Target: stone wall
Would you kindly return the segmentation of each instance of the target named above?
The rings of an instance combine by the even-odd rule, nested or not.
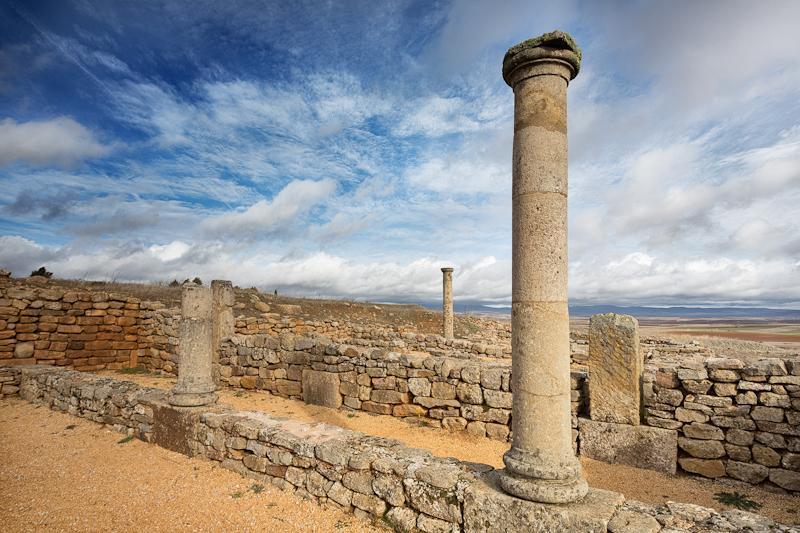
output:
[[[316,396],[314,403],[402,417],[422,418],[428,425],[454,429],[464,429],[473,434],[503,440],[509,438],[511,406],[510,373],[510,360],[480,361],[420,354],[398,353],[379,348],[366,348],[285,334],[278,337],[263,335],[238,335],[222,345],[220,363],[221,383],[234,387],[263,390],[285,397],[309,400],[311,394]],[[577,367],[572,373],[573,412],[575,416],[583,410],[585,371]]]
[[[38,364],[64,366],[86,371],[121,368],[135,365],[140,351],[147,347],[140,337],[143,305],[138,299],[122,294],[69,289],[49,285],[41,287],[11,282],[6,277],[0,285],[0,365],[23,365]]]
[[[219,462],[221,466],[260,482],[267,483],[321,503],[329,503],[362,517],[379,520],[396,531],[449,532],[498,530],[559,531],[703,531],[731,532],[747,530],[773,532],[798,531],[761,516],[737,510],[720,512],[690,504],[670,502],[659,506],[624,500],[621,495],[592,489],[586,501],[570,506],[552,506],[517,500],[499,491],[493,483],[496,473],[490,466],[437,457],[424,450],[409,448],[395,440],[369,436],[325,424],[297,422],[252,412],[238,412],[224,406],[195,409],[176,409],[165,402],[167,392],[95,375],[42,366],[36,367],[0,367],[0,378],[12,375],[23,399],[109,426],[121,432],[193,456]]]
[[[728,358],[710,358],[700,362],[686,362],[649,367],[643,375],[644,387],[645,421],[648,425],[677,431],[680,455],[677,461],[683,470],[711,478],[728,477],[756,484],[764,482],[792,491],[800,491],[800,360],[764,359],[750,363]]]
[[[7,373],[13,374],[19,385],[19,396],[28,401],[45,405],[52,409],[107,425],[120,432],[131,435],[148,442],[152,440],[153,413],[151,402],[165,398],[166,394],[163,390],[140,387],[133,383],[76,371],[65,370],[42,366],[35,367],[0,368],[0,376]]]

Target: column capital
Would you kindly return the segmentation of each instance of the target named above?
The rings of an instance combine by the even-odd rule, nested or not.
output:
[[[452,267],[442,267],[441,270],[444,273],[450,272],[451,274],[454,270],[454,268]]]
[[[520,68],[534,64],[550,62],[563,64],[569,71],[569,77],[568,81],[576,77],[580,69],[582,52],[573,39],[568,33],[557,30],[524,41],[510,48],[505,55],[503,62],[503,77],[507,84],[512,87],[521,79],[517,74]]]

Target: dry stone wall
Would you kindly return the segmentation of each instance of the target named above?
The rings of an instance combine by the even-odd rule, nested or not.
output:
[[[142,314],[143,305],[139,300],[123,294],[74,290],[48,285],[40,287],[11,282],[6,276],[0,286],[0,365],[24,365],[37,364],[63,366],[86,371],[123,368],[135,364],[140,351],[146,347],[141,338]]]
[[[685,362],[648,368],[643,377],[644,387],[645,421],[647,425],[678,431],[679,465],[683,470],[712,478],[728,477],[754,484],[767,483],[789,491],[800,491],[800,360],[764,359],[750,363],[728,358],[710,358],[700,362]]]
[[[778,533],[797,533],[800,529],[779,524],[765,517],[737,510],[721,512],[691,504],[669,502],[659,506],[627,501],[617,494],[618,505],[609,518],[593,516],[576,517],[564,506],[542,506],[520,509],[525,515],[511,517],[484,503],[495,497],[482,488],[483,481],[497,474],[490,466],[437,457],[424,450],[408,448],[395,440],[368,436],[325,424],[312,424],[275,418],[263,413],[239,412],[224,406],[188,410],[174,408],[166,403],[166,392],[108,378],[51,367],[22,367],[0,367],[0,379],[10,376],[23,399],[100,423],[148,442],[220,463],[223,467],[260,482],[269,483],[309,499],[338,506],[357,515],[382,521],[396,531],[448,532],[477,531],[500,530],[512,519],[523,523],[523,530],[584,531],[628,531],[729,533],[748,530]],[[173,430],[159,434],[159,427]]]
[[[220,362],[220,382],[230,386],[263,390],[285,397],[301,399],[313,394],[321,397],[315,403],[389,415],[424,419],[428,425],[467,431],[473,434],[503,440],[509,438],[511,409],[510,360],[479,361],[419,354],[398,353],[379,348],[366,348],[285,334],[278,337],[263,335],[236,336],[222,346]],[[572,373],[573,428],[578,426],[576,416],[583,410],[584,388],[587,373],[577,367]]]

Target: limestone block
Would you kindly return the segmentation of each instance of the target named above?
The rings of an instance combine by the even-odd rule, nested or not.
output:
[[[640,380],[642,372],[643,360],[639,345],[638,321],[631,316],[610,313],[591,316],[589,331],[589,356],[588,365],[590,370],[589,391],[589,410],[591,419],[596,421],[638,425],[640,421]]]
[[[710,440],[692,439],[680,437],[678,440],[679,447],[694,457],[708,459],[722,458],[725,454],[725,450],[721,442],[714,440]]]
[[[342,404],[342,398],[340,392],[341,383],[338,374],[314,370],[304,369],[302,373],[302,394],[304,402],[308,404],[319,405],[334,408],[339,408]]]
[[[771,469],[770,471],[769,480],[773,483],[787,490],[800,491],[800,472],[796,472],[782,469]]]
[[[676,470],[677,452],[677,432],[673,430],[644,426],[636,426],[599,422],[579,417],[579,449],[581,455],[613,464],[622,464],[674,474]]]
[[[656,519],[648,514],[627,509],[622,509],[614,515],[608,525],[608,531],[611,533],[657,533],[661,530],[661,526]]]
[[[741,480],[751,484],[757,484],[766,479],[769,473],[769,469],[762,465],[733,461],[727,461],[726,468],[727,475],[735,479]]]
[[[501,471],[494,471],[471,483],[464,491],[464,529],[465,533],[480,532],[523,532],[532,533],[606,531],[609,521],[624,498],[621,494],[592,488],[583,499],[568,505],[542,504],[517,498],[504,493],[497,484],[497,477]]]
[[[682,458],[678,461],[682,469],[688,472],[699,474],[705,477],[715,478],[720,477],[725,475],[725,466],[722,460],[714,459],[700,459],[685,457],[687,458]]]

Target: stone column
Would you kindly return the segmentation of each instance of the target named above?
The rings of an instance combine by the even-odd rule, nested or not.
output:
[[[443,274],[443,336],[448,339],[452,339],[454,336],[454,319],[453,308],[452,285],[452,274],[454,269],[451,267],[440,268]]]
[[[235,299],[232,282],[223,280],[213,280],[211,283],[212,301],[212,311],[213,333],[212,337],[213,363],[213,376],[216,384],[218,381],[218,367],[220,355],[220,344],[223,338],[231,338],[235,332],[235,324],[233,310]]]
[[[504,456],[505,469],[499,484],[509,494],[532,501],[548,503],[564,503],[582,499],[588,488],[573,450],[570,405],[570,354],[567,292],[567,87],[580,68],[580,51],[568,34],[556,31],[521,43],[508,50],[503,63],[503,78],[514,89],[515,103],[512,184],[512,340],[513,435],[512,447]]]
[[[182,318],[180,326],[178,379],[169,400],[172,405],[189,407],[206,405],[217,401],[216,387],[212,378],[213,340],[212,293],[210,288],[188,283],[182,286]]]

